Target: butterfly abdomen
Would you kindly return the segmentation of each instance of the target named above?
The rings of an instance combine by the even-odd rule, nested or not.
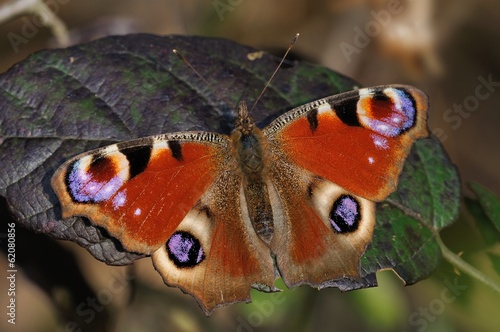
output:
[[[244,184],[244,192],[246,203],[246,207],[248,211],[249,217],[257,234],[264,242],[269,243],[272,237],[274,230],[274,225],[272,209],[267,186],[263,181],[252,181]]]
[[[269,243],[273,234],[274,229],[273,214],[267,186],[264,180],[265,164],[265,139],[260,129],[256,128],[251,118],[245,113],[242,114],[240,109],[240,116],[237,121],[237,125],[232,137],[234,151],[238,166],[243,178],[243,191],[245,199],[242,208],[248,212],[248,216],[258,236],[267,243]]]

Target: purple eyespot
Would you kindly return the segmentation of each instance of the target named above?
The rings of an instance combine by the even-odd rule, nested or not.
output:
[[[370,111],[373,113],[369,116],[362,116],[362,120],[363,124],[380,135],[387,137],[397,137],[413,127],[416,123],[416,109],[415,102],[412,96],[403,89],[397,88],[387,88],[383,90],[373,90],[370,99]]]
[[[83,167],[80,159],[71,165],[65,180],[71,197],[72,197],[73,201],[80,203],[92,203],[105,201],[109,199],[121,188],[124,183],[123,179],[118,175],[116,175],[111,178],[104,180],[97,180],[94,175],[91,169]]]
[[[170,238],[167,242],[166,247],[169,257],[173,261],[176,266],[180,268],[193,267],[197,265],[202,262],[205,257],[204,253],[199,240],[191,234],[185,231],[176,231]]]
[[[400,125],[401,131],[405,131],[409,129],[414,126],[415,122],[416,113],[415,102],[411,96],[405,91],[401,89],[392,89],[398,97],[396,103],[396,108],[405,116],[401,117],[402,121]]]
[[[332,208],[330,212],[330,221],[335,231],[339,233],[347,233],[355,231],[358,227],[361,219],[361,214],[359,202],[352,196],[348,195],[341,195],[334,203]]]

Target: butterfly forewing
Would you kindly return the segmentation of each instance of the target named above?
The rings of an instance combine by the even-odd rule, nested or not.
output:
[[[95,224],[103,227],[113,236],[119,239],[127,250],[142,253],[150,253],[166,242],[180,222],[213,182],[217,174],[216,170],[225,162],[223,152],[227,147],[227,138],[221,135],[209,135],[205,133],[184,133],[164,135],[116,144],[85,153],[66,162],[53,176],[52,185],[61,202],[63,217],[82,216],[89,218]]]
[[[276,149],[282,151],[291,162],[358,195],[371,200],[380,201],[394,191],[405,159],[415,139],[427,136],[426,121],[427,97],[419,90],[409,86],[399,85],[392,85],[357,90],[329,97],[304,105],[281,116],[268,126],[264,131]]]

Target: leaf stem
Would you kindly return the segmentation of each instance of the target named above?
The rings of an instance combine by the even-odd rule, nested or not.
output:
[[[500,293],[500,285],[494,281],[477,269],[466,262],[461,258],[450,250],[443,242],[439,234],[436,234],[436,238],[439,245],[444,258],[447,261],[451,264],[470,276],[496,291],[496,292]]]

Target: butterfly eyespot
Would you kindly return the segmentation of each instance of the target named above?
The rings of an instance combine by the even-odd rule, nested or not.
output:
[[[354,231],[358,228],[361,217],[361,212],[360,205],[356,198],[350,195],[341,195],[334,203],[330,212],[330,221],[335,231],[339,233],[349,233]]]
[[[168,254],[169,258],[173,261],[176,266],[180,268],[193,267],[197,265],[202,262],[205,257],[202,247],[199,240],[188,232],[182,231],[178,231],[173,234],[167,242],[166,247]]]
[[[361,122],[367,127],[381,135],[387,137],[396,137],[401,135],[416,125],[416,110],[415,99],[407,92],[403,89],[391,88],[383,89],[367,89],[368,93],[362,97],[364,101],[361,114],[359,114]]]
[[[102,158],[86,167],[82,167],[82,161],[80,160],[72,164],[66,178],[66,181],[69,193],[74,201],[80,203],[89,203],[105,201],[114,195],[124,183],[124,179],[114,171],[112,162],[106,158]],[[101,176],[98,171],[105,174]]]

